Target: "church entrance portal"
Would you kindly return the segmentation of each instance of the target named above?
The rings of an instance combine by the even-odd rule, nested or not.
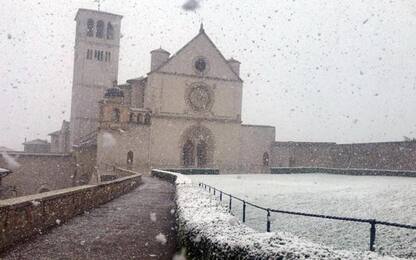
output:
[[[183,137],[182,156],[181,160],[184,167],[196,167],[200,168],[207,167],[212,160],[213,146],[213,142],[212,135],[209,129],[200,126],[196,126],[190,128],[186,130]]]

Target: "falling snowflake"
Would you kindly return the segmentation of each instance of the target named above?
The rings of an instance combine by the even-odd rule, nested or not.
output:
[[[38,201],[34,200],[30,202],[32,203],[32,205],[36,207],[40,205],[41,203]]]
[[[150,216],[150,218],[152,222],[156,222],[157,220],[156,213],[151,213]]]
[[[199,8],[200,6],[200,0],[188,0],[182,5],[182,9],[186,10],[187,11],[193,11]]]
[[[160,233],[155,237],[157,241],[163,245],[165,245],[167,241],[166,236],[164,234]]]

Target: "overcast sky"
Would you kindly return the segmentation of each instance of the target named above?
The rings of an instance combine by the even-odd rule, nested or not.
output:
[[[276,140],[354,142],[368,142],[402,140],[403,136],[416,137],[416,1],[350,0],[292,0],[288,1],[264,0],[203,0],[197,12],[185,12],[181,7],[183,0],[104,0],[102,10],[123,15],[119,75],[119,82],[145,74],[150,68],[150,51],[161,46],[173,54],[199,32],[199,22],[203,19],[205,30],[226,58],[233,57],[241,61],[241,76],[244,81],[243,123],[272,125],[276,127]],[[69,120],[72,82],[74,34],[75,26],[74,17],[78,8],[97,8],[93,0],[2,0],[0,12],[0,145],[21,150],[23,139],[46,138],[47,134],[59,128],[63,119]]]

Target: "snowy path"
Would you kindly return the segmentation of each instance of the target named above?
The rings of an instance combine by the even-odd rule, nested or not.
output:
[[[174,197],[174,186],[166,182],[150,177],[143,177],[144,184],[140,186],[135,190],[125,195],[87,213],[77,217],[43,235],[17,246],[0,258],[5,259],[172,259],[177,247],[176,241],[175,218],[171,210],[175,208]]]

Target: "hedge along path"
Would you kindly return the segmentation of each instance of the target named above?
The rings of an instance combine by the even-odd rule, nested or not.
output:
[[[2,255],[0,259],[167,259],[171,259],[175,254],[177,247],[176,221],[174,212],[175,206],[174,198],[175,194],[175,189],[174,185],[156,178],[142,176],[143,184],[133,191],[95,209],[74,218],[47,233],[27,242],[16,246]]]

